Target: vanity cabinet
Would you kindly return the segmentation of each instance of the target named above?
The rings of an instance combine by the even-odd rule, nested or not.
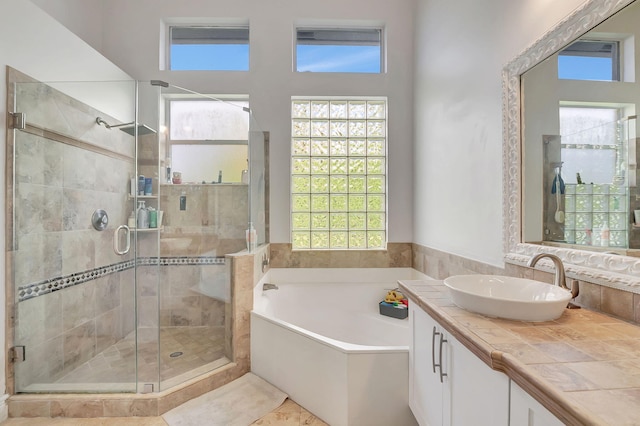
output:
[[[469,426],[473,424],[499,426],[509,424],[509,380],[506,375],[493,370],[479,359],[418,306],[410,303],[410,320],[412,336],[409,359],[409,405],[420,426],[451,425]]]
[[[450,418],[445,418],[445,413],[449,413],[448,405],[450,398],[444,398],[445,394],[450,393],[449,376],[444,376],[449,366],[448,358],[449,351],[447,335],[435,335],[444,331],[434,320],[418,307],[410,303],[409,319],[411,326],[411,339],[409,355],[409,405],[420,426],[444,425],[450,423]],[[437,368],[435,356],[440,362],[441,366]],[[440,376],[442,372],[442,381]]]
[[[561,426],[564,424],[548,410],[532,397],[513,381],[511,381],[510,390],[510,426]]]

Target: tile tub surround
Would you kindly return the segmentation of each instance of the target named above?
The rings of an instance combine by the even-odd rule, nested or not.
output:
[[[564,422],[571,425],[608,425],[635,424],[640,417],[640,327],[587,309],[568,310],[557,320],[539,323],[533,323],[490,318],[460,309],[451,302],[447,289],[441,281],[401,281],[401,289],[410,297],[410,303],[416,303],[485,363],[496,370],[502,371]]]
[[[411,267],[412,261],[412,249],[410,243],[387,243],[387,250],[292,250],[290,243],[270,243],[270,249],[271,267],[278,268],[376,268],[399,267]]]
[[[413,243],[389,243],[386,251],[292,251],[290,243],[270,243],[271,267],[284,268],[329,267],[411,267],[433,278],[442,279],[452,275],[469,274],[482,274],[505,275],[534,279],[548,283],[553,283],[554,273],[511,264],[507,264],[502,268],[469,259]],[[631,321],[640,323],[640,294],[607,287],[586,281],[580,281],[580,293],[575,302],[581,306]]]
[[[227,324],[232,330],[232,337],[228,343],[234,355],[233,362],[164,391],[151,394],[20,394],[10,396],[8,403],[10,417],[113,417],[136,416],[157,416],[187,401],[219,387],[243,375],[250,370],[249,349],[249,315],[253,305],[253,288],[261,277],[260,267],[261,257],[268,249],[268,245],[260,248],[254,255],[243,253],[227,256],[227,262],[231,265],[230,274],[232,282],[232,305],[226,310],[233,320]]]

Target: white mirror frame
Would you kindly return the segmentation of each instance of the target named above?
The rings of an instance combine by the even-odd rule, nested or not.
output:
[[[520,76],[524,73],[635,0],[588,0],[578,9],[566,18],[504,67],[502,75],[503,81],[503,207],[504,227],[503,231],[505,258],[505,262],[523,266],[533,255],[544,252],[554,254],[561,258],[570,277],[640,294],[640,258],[627,256],[613,255],[583,250],[553,247],[524,243],[522,235],[523,194],[522,169],[524,163],[521,133],[521,97]]]

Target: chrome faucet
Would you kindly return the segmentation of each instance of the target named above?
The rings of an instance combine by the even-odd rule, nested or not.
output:
[[[277,290],[278,288],[278,286],[274,284],[268,283],[264,283],[263,286],[263,291],[272,290]]]
[[[577,297],[579,290],[578,280],[572,280],[572,285],[570,289],[566,284],[566,276],[563,263],[559,257],[555,255],[547,253],[539,253],[534,256],[528,261],[527,266],[533,268],[539,260],[546,257],[550,259],[554,264],[556,272],[554,280],[554,284],[562,288],[570,291],[573,298]]]

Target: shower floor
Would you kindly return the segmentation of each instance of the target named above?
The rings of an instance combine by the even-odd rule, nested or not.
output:
[[[219,367],[229,362],[224,352],[225,341],[224,327],[163,327],[160,331],[160,357],[157,351],[157,341],[138,344],[138,375],[141,383],[153,383],[157,381],[158,369],[158,361],[160,365],[161,391],[198,375]],[[133,332],[52,384],[35,384],[28,387],[27,392],[56,391],[96,392],[125,391],[136,392],[135,377],[135,357],[136,349],[135,334]],[[176,357],[178,352],[183,353]]]

